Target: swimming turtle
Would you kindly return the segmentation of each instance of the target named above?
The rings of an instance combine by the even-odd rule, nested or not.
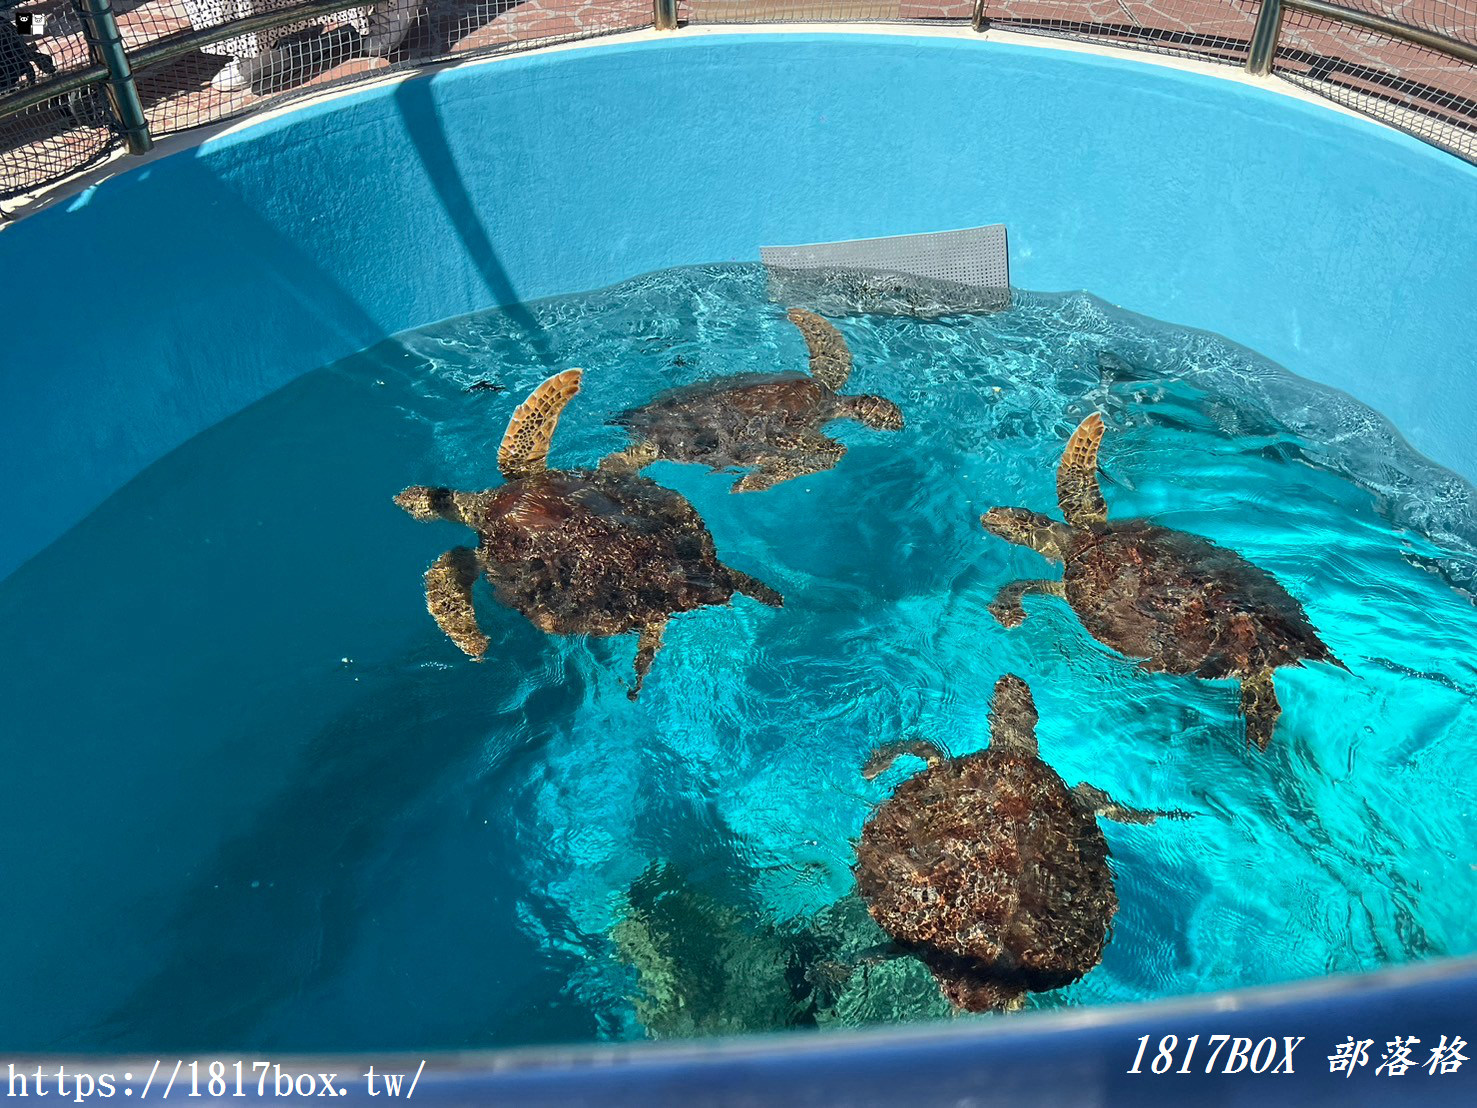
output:
[[[1186,819],[1184,812],[1153,812],[1122,807],[1101,790],[1084,783],[1070,789],[1039,754],[1035,732],[1038,715],[1029,687],[1020,677],[1007,674],[996,683],[990,709],[991,742],[985,750],[956,759],[931,742],[915,740],[887,744],[874,753],[861,772],[870,780],[883,773],[902,753],[924,758],[928,768],[903,782],[863,825],[855,869],[858,888],[873,917],[900,950],[922,959],[956,1009],[979,1012],[1020,1008],[1027,992],[1059,988],[1078,980],[1099,962],[1118,903],[1098,816],[1131,823],[1151,823],[1161,816]]]
[[[729,602],[736,591],[775,608],[784,604],[778,591],[719,562],[712,537],[698,513],[683,496],[625,468],[607,465],[595,470],[550,470],[545,462],[561,411],[580,388],[581,370],[569,370],[545,380],[513,414],[498,452],[498,467],[508,483],[479,493],[424,486],[407,488],[393,499],[420,521],[445,519],[470,525],[479,536],[478,548],[456,547],[439,557],[425,575],[428,608],[444,632],[471,658],[481,659],[490,642],[475,620],[471,588],[481,572],[492,582],[496,597],[547,633],[613,636],[636,630],[640,635],[630,699],[636,699],[672,614]]]
[[[1069,440],[1057,473],[1057,494],[1066,524],[1024,508],[993,508],[980,520],[989,532],[1066,564],[1063,580],[1022,580],[1003,587],[990,609],[1006,628],[1024,621],[1023,597],[1034,593],[1066,598],[1092,636],[1123,654],[1140,659],[1144,671],[1241,680],[1240,709],[1246,718],[1248,743],[1266,750],[1281,711],[1273,684],[1274,668],[1318,660],[1346,669],[1323,642],[1298,601],[1269,574],[1237,554],[1202,537],[1135,519],[1110,521],[1097,478],[1096,460],[1105,426],[1096,412],[1082,422]]]
[[[803,335],[810,352],[810,374],[742,374],[698,382],[661,393],[646,405],[616,414],[609,423],[627,428],[633,442],[629,449],[606,460],[609,464],[638,469],[659,459],[707,464],[714,472],[732,467],[754,467],[735,481],[731,491],[746,492],[769,488],[785,480],[833,468],[846,452],[846,446],[822,433],[821,428],[834,419],[855,419],[877,430],[900,430],[905,423],[897,405],[880,396],[839,394],[851,374],[852,356],[842,335],[834,326],[812,312],[796,309],[787,314]]]

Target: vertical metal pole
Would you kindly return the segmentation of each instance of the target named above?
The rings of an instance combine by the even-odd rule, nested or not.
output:
[[[974,0],[971,23],[975,32],[983,32],[987,29],[986,7],[986,0]]]
[[[667,31],[676,30],[678,26],[677,13],[677,0],[654,0],[654,29]]]
[[[129,152],[136,155],[148,152],[154,146],[110,0],[79,0],[79,12],[82,16],[83,28],[94,58],[107,69],[109,77],[106,87],[110,102],[123,129]]]
[[[1266,76],[1272,72],[1279,38],[1282,18],[1282,0],[1262,0],[1262,5],[1251,39],[1246,69],[1251,75]]]

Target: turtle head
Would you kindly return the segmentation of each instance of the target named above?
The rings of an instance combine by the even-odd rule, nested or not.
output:
[[[992,747],[1018,747],[1035,754],[1037,747],[1035,732],[1038,715],[1033,696],[1025,680],[1013,674],[1006,674],[997,681],[992,698],[989,715]]]
[[[871,395],[839,397],[845,417],[854,419],[875,430],[896,431],[904,428],[904,418],[902,412],[895,403],[883,397]]]
[[[989,510],[981,518],[981,523],[987,531],[1007,541],[1028,547],[1053,560],[1063,561],[1069,544],[1071,528],[1043,514],[1020,508],[997,507]]]
[[[446,487],[413,486],[404,490],[393,498],[396,504],[416,519],[425,522],[441,519],[457,522],[466,522],[460,502],[461,495]]]

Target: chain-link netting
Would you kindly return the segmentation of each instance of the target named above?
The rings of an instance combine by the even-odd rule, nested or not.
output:
[[[151,134],[158,137],[241,115],[332,85],[433,62],[534,47],[652,26],[652,0],[395,0],[334,11],[299,0],[114,0],[114,8]],[[0,199],[25,193],[84,168],[119,146],[118,130],[98,85],[16,113],[5,111],[53,81],[94,66],[76,0],[0,1]],[[44,30],[17,31],[16,13],[43,15]],[[192,45],[179,41],[214,27],[224,32]],[[241,30],[243,21],[270,22],[274,16],[285,22]],[[163,49],[169,55],[152,61],[151,52]],[[292,19],[306,7],[317,13]]]
[[[1276,75],[1421,138],[1477,163],[1477,66],[1452,55],[1373,30],[1337,21],[1289,7],[1285,12],[1273,71]],[[1467,36],[1472,37],[1477,0],[1456,0],[1469,8]],[[1455,12],[1453,5],[1441,5],[1448,16]]]
[[[986,0],[977,14],[975,2],[955,0],[680,0],[679,14],[684,23],[743,23],[887,21],[968,23],[979,13],[986,28],[1110,43],[1244,64],[1261,0]]]
[[[1249,43],[1261,5],[1260,0],[986,0],[985,15],[989,26],[1002,30],[1042,34],[1130,47],[1233,64],[1245,64],[1249,53]]]
[[[291,97],[404,68],[652,26],[653,0],[393,0],[342,9],[321,0],[112,0],[151,134],[161,136],[252,112]],[[806,21],[898,21],[967,24],[978,15],[985,29],[1047,35],[1245,65],[1262,0],[987,0],[977,9],[973,0],[678,0],[679,20],[692,24]],[[84,32],[83,5],[99,0],[0,0],[0,200],[63,178],[120,148],[121,134],[100,82],[103,72]],[[1279,76],[1416,134],[1469,159],[1477,160],[1477,66],[1447,51],[1301,10],[1286,0],[1274,70]],[[1477,0],[1339,0],[1346,8],[1477,45]],[[47,99],[51,85],[71,82]]]
[[[116,145],[116,132],[101,89],[94,86],[47,99],[17,113],[0,118],[0,198],[39,188],[63,175],[88,166],[110,153]]]
[[[913,22],[936,21],[969,23],[975,5],[969,0],[928,2],[928,0],[679,0],[678,12],[681,22],[695,24],[813,22]]]
[[[459,57],[544,45],[651,26],[653,9],[648,0],[385,0],[383,2],[228,38],[197,51],[138,70],[136,78],[152,133],[160,136],[248,112],[285,97],[389,71]],[[298,0],[173,0],[211,20],[222,7],[292,10]]]

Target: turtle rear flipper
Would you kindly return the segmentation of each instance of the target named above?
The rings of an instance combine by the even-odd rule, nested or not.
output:
[[[635,662],[636,683],[627,690],[628,699],[635,701],[638,697],[656,654],[660,650],[663,643],[663,635],[669,618],[661,617],[645,625],[641,630]]]
[[[1255,745],[1259,751],[1265,752],[1271,741],[1281,710],[1273,682],[1273,670],[1267,669],[1243,678],[1241,684],[1240,710],[1246,720],[1246,734],[1248,746]]]
[[[582,370],[572,369],[553,376],[542,382],[514,412],[501,442],[498,457],[498,466],[504,476],[513,480],[545,470],[548,452],[560,415],[570,399],[579,392]]]
[[[485,653],[490,641],[477,625],[472,600],[472,587],[481,571],[474,551],[466,547],[457,547],[441,555],[425,574],[427,606],[439,626],[462,651],[475,660],[480,660]]]
[[[1082,421],[1069,440],[1057,471],[1057,490],[1059,504],[1068,522],[1076,526],[1105,522],[1107,510],[1097,478],[1097,457],[1104,431],[1102,416],[1095,412]]]
[[[852,355],[843,336],[833,325],[814,313],[800,309],[792,309],[787,317],[801,332],[809,348],[811,376],[833,392],[840,392],[852,373]]]

